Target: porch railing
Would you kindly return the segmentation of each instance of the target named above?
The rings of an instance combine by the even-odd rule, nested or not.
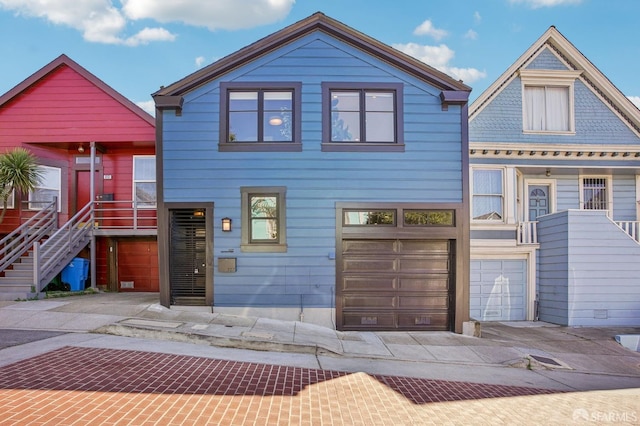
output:
[[[57,197],[54,201],[43,203],[42,208],[36,212],[17,228],[0,241],[0,272],[2,272],[15,262],[25,253],[32,248],[34,242],[40,241],[56,229],[58,221],[57,204]],[[38,204],[38,202],[31,201],[30,204]]]
[[[538,244],[537,235],[537,221],[527,221],[525,222],[519,222],[517,225],[516,238],[517,236],[517,244],[521,245],[530,244]]]
[[[157,229],[157,213],[156,206],[129,200],[123,201],[100,201],[95,203],[95,219],[94,229],[119,230],[153,230]]]
[[[640,221],[613,221],[619,227],[638,243],[640,243]]]

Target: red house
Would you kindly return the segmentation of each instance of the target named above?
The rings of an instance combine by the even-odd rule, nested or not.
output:
[[[43,173],[39,187],[31,194],[13,194],[4,220],[0,227],[0,234],[10,238],[0,244],[0,298],[13,298],[27,289],[38,292],[76,256],[92,259],[90,284],[115,291],[158,291],[155,153],[155,119],[64,54],[53,61],[0,97],[0,154],[15,147],[25,147],[36,156]],[[36,228],[46,228],[37,239],[29,238]],[[41,216],[50,218],[52,225],[47,229],[44,225]],[[65,247],[60,246],[55,240],[68,240]],[[28,254],[35,250],[35,260],[30,262]],[[51,202],[55,196],[58,202],[55,208]],[[52,213],[46,216],[47,202]]]

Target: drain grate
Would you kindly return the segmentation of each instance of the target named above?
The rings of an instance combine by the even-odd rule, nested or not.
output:
[[[537,355],[530,355],[531,357],[532,358],[539,362],[550,365],[559,366],[563,366],[555,360],[551,358],[541,356]]]

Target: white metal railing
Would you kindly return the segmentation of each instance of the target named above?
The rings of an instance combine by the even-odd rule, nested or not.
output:
[[[102,201],[96,202],[95,211],[95,220],[94,227],[97,229],[120,230],[152,230],[157,229],[157,210],[154,205],[151,207],[146,204],[141,205],[135,201],[129,200],[124,201]]]
[[[524,222],[519,222],[517,225],[517,244],[521,245],[528,244],[538,244],[537,235],[537,221],[526,221]]]
[[[636,241],[640,243],[640,221],[615,221],[613,222],[632,238]]]

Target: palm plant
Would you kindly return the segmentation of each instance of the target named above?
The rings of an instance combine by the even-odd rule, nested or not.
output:
[[[34,190],[40,182],[42,176],[41,171],[38,167],[35,156],[29,151],[23,148],[15,148],[0,155],[0,200],[2,203],[2,210],[0,213],[0,222],[1,224],[5,216],[8,205],[8,200],[14,189],[19,192],[23,193],[27,193]]]

